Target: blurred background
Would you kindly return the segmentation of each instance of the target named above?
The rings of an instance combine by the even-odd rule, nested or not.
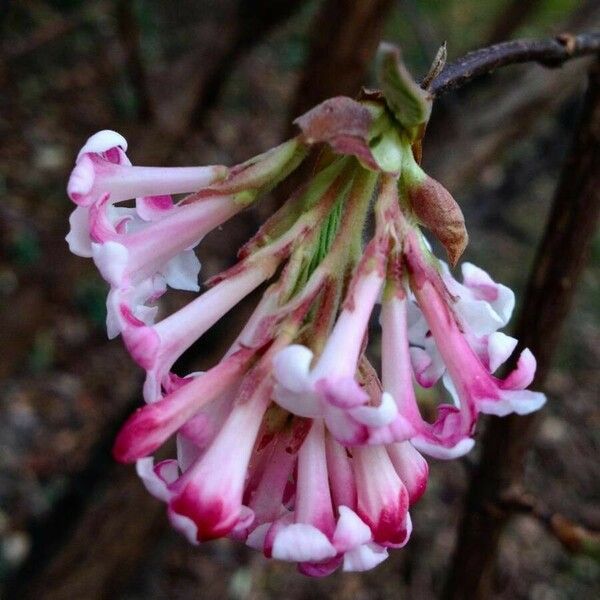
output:
[[[0,597],[10,599],[218,599],[324,598],[347,599],[436,598],[440,592],[453,547],[470,461],[433,462],[428,492],[412,512],[414,531],[410,543],[376,570],[365,574],[335,574],[321,581],[304,578],[290,565],[272,562],[228,540],[192,547],[169,528],[162,505],[148,495],[130,467],[113,464],[109,448],[121,422],[141,402],[141,374],[116,341],[107,342],[104,329],[106,288],[90,261],[70,255],[64,240],[72,207],[64,189],[78,149],[94,131],[111,127],[126,136],[133,164],[185,165],[239,162],[282,141],[293,132],[291,120],[315,103],[336,93],[355,95],[362,84],[372,85],[372,57],[381,38],[400,45],[415,77],[423,77],[440,43],[447,41],[450,61],[470,50],[506,39],[599,29],[600,2],[569,0],[192,0],[68,0],[0,1],[0,10]],[[424,149],[425,168],[451,190],[464,209],[472,241],[465,256],[520,292],[523,288],[571,136],[585,85],[586,60],[577,60],[551,71],[535,65],[506,68],[436,102]],[[528,463],[527,484],[549,507],[591,527],[599,528],[600,361],[600,242],[597,238],[546,387],[550,399]],[[545,600],[600,597],[600,565],[588,557],[569,555],[534,519],[518,516],[503,537],[494,598]],[[268,199],[207,238],[200,248],[204,278],[231,264],[236,250],[277,201]],[[243,304],[183,358],[182,371],[197,370],[211,364],[227,344],[249,308]],[[172,309],[182,300],[175,293],[168,300]]]

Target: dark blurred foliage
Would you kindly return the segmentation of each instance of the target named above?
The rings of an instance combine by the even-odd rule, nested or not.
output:
[[[288,565],[273,563],[226,540],[194,548],[170,531],[161,505],[146,494],[130,467],[114,466],[108,450],[121,420],[139,403],[140,374],[116,341],[107,342],[103,328],[105,286],[88,261],[69,255],[64,239],[71,206],[63,190],[77,150],[91,133],[107,127],[126,135],[134,164],[179,164],[236,163],[279,142],[288,130],[291,106],[305,106],[296,91],[307,85],[335,94],[335,81],[321,81],[303,66],[322,67],[329,57],[318,55],[325,38],[347,43],[350,19],[360,18],[359,2],[327,1],[340,14],[316,29],[313,24],[324,1],[246,0],[135,0],[68,0],[12,2],[0,2],[0,333],[0,575],[7,598],[247,599],[280,598],[434,598],[439,593],[452,548],[469,462],[433,463],[428,493],[413,512],[414,532],[410,543],[374,572],[308,580]],[[541,231],[583,91],[585,60],[550,71],[534,65],[511,68],[483,79],[437,102],[423,154],[428,169],[451,189],[464,208],[472,241],[466,257],[491,271],[494,277],[521,290]],[[546,389],[550,398],[530,459],[526,481],[548,506],[592,527],[600,526],[598,457],[600,414],[598,407],[600,343],[600,244],[597,240]],[[592,30],[600,25],[598,3],[573,0],[402,0],[380,4],[385,13],[376,15],[377,36],[401,45],[415,76],[423,76],[439,44],[447,40],[450,58],[503,37],[552,35],[565,29]],[[516,518],[502,542],[496,597],[542,600],[599,597],[600,567],[590,558],[568,555],[535,519]],[[208,237],[200,247],[204,277],[231,263],[236,249],[255,228],[269,203],[264,203]],[[182,360],[195,370],[211,363],[232,336],[249,309],[244,304]],[[340,51],[341,63],[359,58]],[[372,85],[370,72],[354,75]],[[360,39],[347,46],[364,53]],[[180,300],[175,295],[166,310],[174,309]]]

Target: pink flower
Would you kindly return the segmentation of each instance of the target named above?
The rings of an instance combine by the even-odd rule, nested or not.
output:
[[[433,426],[423,420],[416,398],[414,381],[410,358],[407,322],[407,296],[403,294],[390,294],[383,302],[381,317],[382,329],[382,365],[384,389],[395,399],[402,419],[397,429],[381,433],[377,436],[381,439],[387,432],[386,441],[409,439],[421,450],[437,458],[450,458],[464,454],[472,449],[473,443],[470,430],[466,435],[463,429],[448,428],[442,436],[439,430],[439,418]],[[442,416],[445,407],[440,407]]]
[[[514,342],[507,335],[489,355],[494,358],[485,365],[469,343],[469,336],[461,331],[458,320],[448,299],[443,295],[444,288],[438,275],[434,273],[424,259],[417,238],[413,235],[408,238],[407,262],[412,275],[411,286],[420,309],[425,317],[438,350],[447,370],[444,381],[454,400],[454,405],[441,405],[438,418],[431,428],[426,428],[412,441],[420,450],[437,453],[446,451],[439,448],[452,444],[454,451],[450,450],[450,456],[455,455],[457,443],[463,449],[468,446],[479,412],[503,416],[510,413],[525,414],[539,409],[546,401],[543,394],[525,389],[533,380],[536,364],[533,355],[526,349],[522,351],[516,367],[503,381],[490,374],[490,365],[495,366],[506,359],[514,347]]]
[[[445,263],[441,263],[443,280],[449,293],[453,298],[453,310],[462,331],[481,360],[492,373],[509,357],[518,342],[497,330],[508,324],[515,304],[514,293],[507,287],[494,282],[485,271],[470,263],[462,263],[463,285],[452,277]],[[445,366],[423,314],[414,302],[409,307],[413,323],[408,331],[412,347],[411,354],[417,380],[423,387],[430,387],[445,373]]]
[[[173,524],[195,543],[227,535],[235,531],[246,529],[254,519],[254,512],[242,503],[247,471],[264,413],[269,403],[270,389],[269,380],[261,377],[261,382],[256,387],[257,377],[252,371],[242,380],[239,373],[245,363],[228,359],[232,365],[215,376],[215,385],[205,386],[211,393],[208,400],[198,400],[198,390],[188,391],[194,383],[185,384],[178,390],[186,395],[177,397],[179,411],[171,411],[165,418],[151,417],[165,411],[159,405],[175,400],[167,398],[142,409],[123,431],[115,447],[115,454],[122,460],[137,460],[138,470],[150,492],[168,504],[169,516]],[[152,459],[144,458],[176,431],[180,430],[180,461],[169,462],[168,477],[160,466],[152,468]],[[199,408],[204,404],[215,401],[215,396],[221,398],[212,414],[214,419],[211,425],[219,430],[206,432],[206,422],[197,423]],[[151,444],[146,443],[140,438],[149,438],[148,431],[157,431]],[[210,372],[198,378],[199,383],[214,375]],[[191,444],[196,449],[182,448],[181,441]],[[147,433],[143,432],[144,422],[148,422]],[[140,417],[144,413],[152,416]]]
[[[168,505],[168,513],[172,524],[194,543],[226,535],[243,540],[272,558],[296,562],[301,572],[314,576],[324,576],[340,566],[347,570],[361,571],[372,568],[387,557],[386,546],[402,545],[410,533],[410,520],[407,514],[409,500],[416,501],[425,488],[427,465],[410,445],[391,447],[372,463],[389,471],[371,487],[364,487],[365,459],[351,455],[327,433],[321,418],[295,420],[292,426],[268,433],[280,408],[268,420],[264,418],[272,396],[271,357],[277,355],[278,347],[270,348],[262,359],[255,342],[262,337],[272,303],[268,295],[221,364],[206,372],[180,381],[167,396],[136,411],[119,435],[115,447],[115,456],[122,461],[137,461],[137,470],[149,491]],[[155,464],[150,455],[175,433],[178,439],[178,458]],[[400,477],[405,477],[411,490],[410,496]]]
[[[110,288],[107,300],[108,336],[121,334],[128,353],[145,370],[144,406],[131,415],[116,437],[113,453],[117,461],[134,463],[147,490],[166,505],[170,523],[193,543],[228,536],[262,552],[267,558],[293,562],[305,575],[324,576],[336,570],[365,571],[386,559],[389,548],[404,547],[411,534],[410,508],[426,492],[429,468],[423,454],[449,459],[470,451],[479,414],[529,413],[544,404],[544,395],[527,390],[535,374],[535,358],[523,349],[514,370],[503,379],[493,375],[514,351],[518,341],[501,332],[514,309],[514,294],[469,262],[462,266],[462,284],[435,258],[419,227],[423,224],[442,241],[454,265],[468,240],[461,209],[446,189],[426,175],[414,159],[413,146],[424,129],[430,106],[426,94],[398,67],[398,57],[387,49],[383,74],[391,104],[375,94],[362,102],[340,97],[324,103],[298,120],[300,136],[230,169],[220,166],[175,168],[135,167],[128,161],[126,140],[109,130],[92,136],[82,148],[68,184],[68,194],[76,205],[67,239],[73,252],[92,258]],[[199,262],[193,250],[204,236],[277,185],[304,159],[311,144],[326,142],[330,148],[316,157],[313,177],[289,198],[239,251],[237,264],[207,281],[207,289],[172,314],[157,319],[157,302],[169,287],[198,293]],[[219,362],[205,371],[179,376],[171,371],[180,356],[247,296],[266,282],[271,282],[244,328]],[[441,381],[449,401],[438,405],[431,420],[422,415],[421,392]],[[369,326],[380,304],[381,372],[367,358]],[[171,439],[175,440],[176,457],[155,463],[153,455]],[[368,244],[362,241],[373,208],[376,229]],[[410,112],[402,109],[408,93],[413,101]],[[171,195],[190,193],[177,203]]]
[[[397,443],[409,440],[420,450],[438,458],[452,458],[467,453],[474,444],[473,435],[479,412],[502,415],[512,412],[524,414],[538,409],[545,401],[543,394],[526,390],[535,373],[535,360],[528,350],[523,351],[516,369],[503,381],[491,375],[512,353],[517,341],[496,330],[507,323],[514,305],[514,296],[509,289],[494,282],[481,270],[468,263],[464,268],[464,286],[455,281],[445,267],[440,274],[421,234],[402,217],[394,183],[391,178],[383,185],[379,198],[376,233],[366,250],[351,283],[341,312],[314,365],[312,350],[293,344],[275,357],[276,399],[279,405],[297,415],[324,419],[330,432],[342,443],[348,445]],[[382,331],[382,379],[379,385],[375,374],[368,385],[358,370],[369,319],[380,292],[384,286],[381,317]],[[444,383],[454,402],[440,405],[433,424],[423,420],[417,401],[414,378],[423,385],[431,385],[444,374]],[[408,306],[417,312],[417,321],[408,329]],[[383,249],[393,248],[387,255]]]
[[[377,407],[370,405],[370,397],[355,380],[355,376],[367,331],[370,316],[384,282],[384,278],[377,267],[371,270],[359,266],[344,307],[340,314],[320,356],[311,370],[313,352],[305,347],[294,344],[283,350],[275,357],[274,372],[278,382],[275,392],[275,398],[279,405],[295,414],[306,417],[324,418],[329,429],[341,443],[352,445],[367,442],[370,428],[386,426],[397,417],[396,405],[391,397],[383,394]]]
[[[92,257],[92,252],[89,225],[89,208],[101,202],[108,205],[105,209],[107,222],[117,229],[133,217],[147,221],[157,219],[173,207],[169,194],[186,193],[205,187],[227,176],[226,166],[168,168],[148,167],[133,167],[126,154],[127,142],[119,133],[104,129],[89,138],[78,154],[76,165],[70,176],[67,188],[68,196],[79,206],[71,216],[71,231],[67,237],[71,250],[78,255]],[[136,210],[126,208],[114,209],[114,204],[131,199],[137,199]]]
[[[120,304],[120,328],[123,333],[124,342],[131,355],[147,372],[144,388],[144,397],[147,402],[153,402],[161,397],[161,389],[167,381],[170,370],[177,359],[214,324],[253,290],[271,276],[277,265],[277,261],[265,259],[255,264],[250,264],[230,277],[225,279],[181,309],[151,327],[130,313],[127,303]]]
[[[348,455],[344,448],[328,435],[320,419],[313,420],[308,432],[301,421],[290,430],[269,436],[261,425],[269,396],[269,378],[262,377],[260,370],[231,386],[232,373],[218,389],[228,388],[232,393],[216,392],[223,401],[212,400],[213,411],[198,412],[198,403],[185,409],[181,400],[178,413],[189,415],[186,424],[180,427],[178,458],[154,464],[153,459],[141,456],[153,451],[181,421],[173,424],[172,416],[158,424],[162,434],[152,444],[129,444],[128,454],[116,452],[121,459],[136,460],[139,474],[150,493],[166,503],[172,524],[194,543],[226,535],[247,541],[250,546],[263,550],[268,557],[297,563],[301,573],[322,577],[342,565],[345,571],[360,571],[373,568],[387,557],[386,546],[403,545],[410,533],[410,520],[407,514],[409,495],[385,450],[375,457]],[[415,501],[424,489],[422,467],[413,448],[391,449],[402,473],[411,483]],[[139,415],[156,413],[162,400],[143,409],[133,417],[139,422]],[[374,467],[382,474],[364,481],[366,470]],[[145,435],[137,425],[134,436],[149,438],[151,429],[146,427]],[[198,389],[186,396],[186,403],[198,397]],[[182,439],[189,446],[182,448]]]
[[[235,527],[243,527],[254,518],[252,511],[242,506],[245,478],[253,447],[268,401],[268,387],[262,386],[252,398],[243,403],[236,404],[212,444],[189,468],[184,474],[168,487],[171,494],[169,509],[171,515],[189,519],[196,526],[196,537],[199,542],[229,534]],[[220,473],[220,477],[215,477],[215,473]]]
[[[341,490],[338,486],[333,497],[330,488],[330,477],[337,477],[344,469],[338,470],[340,460],[347,460],[339,455],[344,452],[341,446],[328,452],[326,448],[326,434],[322,420],[315,419],[298,453],[298,463],[295,481],[295,496],[292,510],[285,512],[275,520],[258,526],[248,538],[248,543],[254,547],[262,548],[267,556],[281,560],[297,562],[299,570],[308,575],[323,577],[342,565],[345,571],[359,571],[371,569],[387,557],[386,549],[375,543],[370,529],[351,506],[356,506],[354,494],[345,498],[350,505],[338,504],[339,494],[352,489],[353,482],[348,480]],[[352,478],[351,467],[345,464],[345,472]]]
[[[353,449],[353,459],[357,490],[357,511],[360,517],[368,524],[372,531],[374,541],[388,547],[401,547],[406,544],[410,535],[412,528],[410,517],[408,513],[409,503],[409,495],[406,487],[398,475],[385,448],[381,446],[364,446]]]
[[[205,373],[190,377],[163,398],[136,411],[125,424],[117,437],[113,452],[117,460],[124,462],[132,462],[152,453],[181,428],[205,406],[217,399],[222,394],[227,392],[230,387],[235,385],[247,370],[256,353],[255,349],[245,348],[236,352]]]
[[[104,129],[89,138],[78,154],[76,165],[71,174],[67,187],[67,193],[76,204],[82,206],[91,206],[100,200],[105,194],[109,194],[113,204],[126,200],[140,198],[139,212],[144,220],[152,220],[156,211],[167,210],[171,207],[165,196],[198,190],[226,177],[228,169],[223,166],[163,168],[159,167],[134,167],[126,156],[127,142],[119,133]]]
[[[101,272],[112,286],[107,303],[107,327],[110,338],[120,333],[118,307],[125,304],[132,316],[146,323],[152,323],[157,309],[147,304],[154,302],[166,289],[167,285],[175,288],[194,291],[198,291],[197,279],[200,265],[191,248],[205,233],[231,215],[222,207],[211,215],[206,204],[193,210],[204,215],[201,230],[191,231],[185,226],[186,234],[174,244],[178,217],[181,224],[182,211],[174,206],[169,194],[190,192],[214,183],[227,175],[227,168],[220,166],[173,168],[133,167],[125,153],[127,146],[125,139],[116,132],[105,130],[90,137],[79,154],[67,188],[69,196],[78,205],[70,218],[71,229],[67,237],[71,252],[86,257],[93,257]],[[136,198],[136,208],[121,207],[114,204]],[[156,236],[156,242],[161,242],[161,252],[146,248],[150,239],[153,244]],[[183,217],[191,216],[188,208]],[[171,243],[163,243],[170,237]]]
[[[88,140],[80,152],[67,188],[69,196],[78,205],[71,217],[71,230],[67,237],[71,250],[76,254],[92,257],[102,275],[111,287],[107,305],[107,327],[110,338],[116,336],[122,330],[124,305],[129,316],[147,325],[152,323],[156,313],[152,304],[168,287],[197,292],[200,266],[193,249],[206,234],[241,210],[282,174],[295,167],[302,156],[297,143],[293,140],[244,164],[228,169],[222,166],[166,168],[132,166],[125,153],[128,144],[119,134],[108,130],[97,133]],[[197,192],[174,205],[170,194]],[[136,198],[136,209],[119,207],[114,204]]]

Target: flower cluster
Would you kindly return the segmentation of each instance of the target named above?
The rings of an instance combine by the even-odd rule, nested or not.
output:
[[[408,77],[395,52],[384,47],[380,66],[383,94],[366,92],[359,101],[338,97],[325,102],[297,120],[299,136],[241,165],[179,168],[134,167],[126,157],[127,142],[116,132],[104,131],[92,136],[81,150],[67,188],[76,205],[67,239],[73,253],[92,258],[110,287],[107,302],[108,336],[121,335],[130,355],[145,370],[144,405],[129,418],[117,437],[113,453],[119,461],[133,462],[148,491],[167,504],[169,519],[193,544],[227,535],[263,552],[266,557],[295,562],[302,573],[322,577],[342,565],[344,570],[369,570],[386,558],[388,549],[406,545],[412,528],[409,510],[425,491],[429,467],[423,455],[451,459],[471,450],[478,414],[529,413],[545,402],[544,395],[527,390],[535,373],[535,358],[523,349],[513,369],[503,378],[495,374],[514,352],[518,341],[499,331],[509,322],[515,295],[472,264],[462,265],[462,284],[433,253],[420,227],[426,226],[444,245],[454,265],[467,242],[462,213],[448,192],[422,171],[414,155],[430,111],[430,99]],[[199,264],[193,250],[203,236],[261,197],[296,168],[317,143],[321,150],[309,181],[294,193],[240,250],[238,264],[207,281],[208,289],[176,312],[157,321],[157,300],[169,287],[198,292]],[[248,294],[265,282],[271,282],[245,327],[220,362],[205,372],[178,376],[171,372],[180,355]],[[380,315],[381,365],[379,372],[366,355],[369,325],[375,312]],[[425,412],[418,398],[432,385],[446,401]],[[152,456],[174,436],[177,457],[156,462]],[[190,194],[175,203],[170,195]]]

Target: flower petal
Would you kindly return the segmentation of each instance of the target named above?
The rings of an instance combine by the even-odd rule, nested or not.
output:
[[[69,217],[70,230],[65,238],[69,246],[69,250],[75,255],[87,258],[92,257],[92,244],[89,232],[89,208],[78,205]]]
[[[372,534],[370,529],[353,510],[346,506],[338,506],[339,518],[333,536],[333,544],[338,552],[343,553],[372,540]]]
[[[93,257],[95,263],[104,279],[109,283],[117,287],[122,286],[124,282],[124,277],[127,265],[129,253],[127,247],[117,242],[109,241],[102,244],[92,243]]]
[[[274,357],[273,364],[273,371],[275,376],[279,383],[294,392],[304,392],[309,388],[308,379],[313,352],[306,347],[298,344],[294,344],[285,348]]]
[[[361,406],[369,401],[369,396],[356,381],[353,377],[340,377],[335,379],[324,377],[315,382],[315,389],[324,401],[336,407],[343,409],[348,409]]]
[[[537,364],[537,362],[534,356],[528,348],[525,348],[522,352],[518,359],[517,366],[501,384],[501,388],[514,390],[527,388],[531,384],[535,375]]]
[[[385,560],[388,556],[388,551],[383,547],[375,543],[367,543],[348,551],[344,554],[343,567],[343,572],[361,572],[369,570],[375,567]]]
[[[170,260],[161,272],[169,286],[174,289],[197,292],[201,289],[198,284],[198,277],[201,267],[200,262],[192,250],[188,250],[180,253]]]
[[[449,460],[463,456],[470,452],[475,444],[475,440],[471,438],[464,438],[459,440],[455,445],[446,447],[438,443],[435,443],[421,435],[413,437],[410,441],[416,449],[425,454],[434,458]]]
[[[315,527],[304,523],[295,523],[283,528],[275,537],[272,548],[272,557],[281,560],[297,562],[318,562],[334,556],[338,553],[325,534]]]
[[[391,394],[384,392],[381,397],[381,402],[379,406],[361,406],[350,410],[351,417],[370,427],[383,427],[392,423],[398,414],[398,408]]]
[[[501,332],[494,332],[488,336],[488,345],[487,349],[488,353],[489,369],[490,373],[494,373],[510,356],[519,342],[514,338],[507,335]]]
[[[515,304],[515,295],[509,288],[501,284],[494,282],[490,276],[482,269],[470,263],[467,262],[462,265],[462,272],[464,284],[480,299],[490,303],[492,307],[502,321],[504,326],[510,320]]]
[[[503,390],[499,400],[488,401],[484,400],[481,403],[481,411],[486,414],[492,414],[498,416],[505,416],[513,412],[522,415],[528,414],[537,410],[545,404],[546,400],[546,396],[542,393],[529,390]]]
[[[89,137],[85,144],[78,153],[77,160],[79,160],[85,153],[100,153],[105,152],[115,147],[119,147],[126,153],[128,146],[126,139],[118,133],[112,130],[102,130]]]
[[[147,457],[138,460],[136,463],[136,471],[149,493],[155,497],[165,502],[169,501],[172,495],[168,489],[168,485],[177,479],[179,473],[176,459],[163,461],[154,466],[154,462],[152,457]]]

